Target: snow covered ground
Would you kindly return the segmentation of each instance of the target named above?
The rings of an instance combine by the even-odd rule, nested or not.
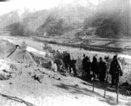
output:
[[[92,90],[92,83],[89,83],[82,80],[81,79],[70,76],[63,76],[58,73],[52,71],[38,66],[32,65],[34,66],[28,66],[28,67],[24,64],[19,63],[18,66],[19,67],[17,71],[18,71],[16,77],[9,80],[0,80],[0,106],[62,106],[91,106],[110,106],[114,105],[121,106],[131,106],[131,97],[123,96],[124,95],[119,95],[119,104],[116,104],[116,93],[114,92],[109,92],[109,90],[106,94],[106,96],[104,99],[104,90],[98,87],[96,87],[94,93]],[[27,46],[27,50],[31,52],[35,52],[39,54],[44,54],[44,52],[37,49],[33,47]],[[41,76],[41,83],[33,78],[32,75],[36,73]],[[129,59],[131,57],[129,56],[125,56],[124,54],[124,57]],[[88,52],[83,50],[84,51],[80,50],[84,53],[84,52],[88,54],[89,50]],[[18,40],[11,40],[10,38],[11,42],[16,41],[18,42]],[[76,49],[73,49],[74,52],[79,50]],[[92,52],[92,54],[96,54],[98,52]],[[58,48],[60,51],[64,48]],[[53,47],[57,49],[56,45],[55,47],[54,45]],[[65,46],[64,50],[67,50]],[[80,55],[78,51],[77,54],[78,55]],[[2,94],[6,95],[6,97],[2,95]],[[68,52],[72,52],[73,51],[70,51]],[[20,102],[23,101],[25,102]]]
[[[92,84],[89,83],[74,77],[68,76],[63,76],[59,74],[46,69],[35,67],[34,68],[30,67],[31,68],[22,68],[22,72],[21,75],[6,81],[0,81],[0,94],[2,93],[3,94],[15,97],[17,97],[37,106],[62,106],[60,105],[67,106],[69,105],[74,106],[99,106],[109,106],[116,105],[116,94],[113,92],[107,92],[106,98],[102,97],[104,96],[104,92],[103,89],[97,88],[95,88],[95,92],[92,92]],[[27,106],[23,103],[19,103],[18,101],[8,99],[0,95],[0,102],[0,106]],[[33,69],[36,70],[40,69],[39,70],[45,74],[43,74],[42,83],[40,83],[36,80],[35,80],[30,76],[29,72],[33,71]],[[131,97],[128,97],[121,95],[119,97],[119,102],[118,106],[130,106],[131,104],[130,99],[131,101]]]

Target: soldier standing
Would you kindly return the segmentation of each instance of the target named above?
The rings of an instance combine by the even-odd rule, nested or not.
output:
[[[117,97],[117,102],[118,104],[118,100],[119,96],[118,98],[119,92],[119,77],[123,75],[123,73],[121,65],[117,58],[117,56],[116,54],[113,58],[113,59],[111,63],[110,69],[110,73],[112,77],[112,85],[115,85],[116,89]]]
[[[98,66],[99,66],[99,78],[100,82],[104,82],[105,81],[107,66],[106,68],[106,64],[103,60],[101,56],[100,59]]]
[[[66,69],[69,71],[70,66],[70,62],[71,58],[70,60],[70,54],[67,52],[63,52],[63,61]]]
[[[87,58],[86,71],[87,75],[87,79],[91,80],[91,74],[90,76],[91,68],[91,62],[89,57],[87,57]]]
[[[97,77],[98,77],[99,72],[97,59],[95,55],[93,58],[93,60],[91,64],[91,70],[93,71],[93,75],[94,79]]]
[[[87,62],[86,57],[84,53],[82,63],[83,73],[83,77],[84,75],[85,77],[86,67]]]
[[[114,85],[115,85],[119,83],[119,76],[122,76],[123,74],[121,66],[117,58],[117,56],[116,54],[113,58],[112,63],[111,61],[110,69],[109,73],[110,73],[112,77],[112,82],[111,80],[113,86]]]
[[[76,69],[76,65],[75,67],[76,61],[74,58],[70,61],[70,74],[72,69],[73,71],[74,76],[77,76]]]

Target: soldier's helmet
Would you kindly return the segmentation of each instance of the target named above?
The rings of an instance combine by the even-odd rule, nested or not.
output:
[[[83,55],[84,59],[86,56],[84,53]]]
[[[99,61],[103,61],[102,56],[101,58],[100,56]]]
[[[113,60],[117,60],[118,56],[117,53],[115,56],[114,54]]]

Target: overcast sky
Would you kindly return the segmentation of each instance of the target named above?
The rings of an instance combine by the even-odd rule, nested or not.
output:
[[[0,15],[4,14],[5,13],[9,12],[13,10],[20,10],[21,12],[25,9],[29,9],[33,11],[33,10],[37,10],[48,9],[58,6],[62,4],[72,4],[73,2],[77,2],[77,3],[85,6],[87,3],[87,1],[94,4],[94,5],[98,5],[99,1],[102,1],[100,0],[9,0],[5,2],[0,2]]]

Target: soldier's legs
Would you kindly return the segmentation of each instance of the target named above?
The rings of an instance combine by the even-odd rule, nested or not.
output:
[[[101,82],[104,82],[105,80],[105,73],[103,72],[101,76]]]
[[[102,76],[103,78],[103,76],[100,72],[99,79],[101,83],[103,79]]]
[[[87,79],[90,80],[91,78],[90,71],[91,70],[87,69]]]
[[[69,64],[68,67],[68,68],[70,75],[72,71],[72,68]]]
[[[66,62],[65,64],[65,68],[68,69],[68,66]]]
[[[113,75],[112,76],[112,80],[111,78],[112,85],[115,85],[116,80],[115,82],[116,78],[115,77],[117,76]]]
[[[76,76],[77,75],[75,66],[74,65],[73,70],[74,76]]]

